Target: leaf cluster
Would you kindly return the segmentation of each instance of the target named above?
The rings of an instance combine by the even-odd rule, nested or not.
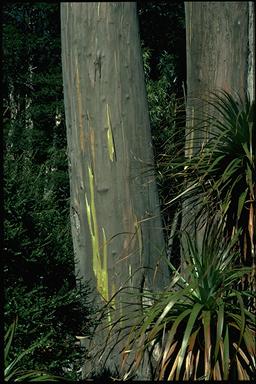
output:
[[[128,372],[131,376],[142,363],[147,349],[155,359],[154,378],[162,380],[224,380],[233,380],[252,379],[255,375],[256,370],[255,361],[255,316],[247,308],[245,304],[248,296],[253,296],[253,292],[237,290],[237,284],[243,276],[250,273],[250,268],[236,266],[234,262],[237,256],[233,244],[223,240],[222,233],[219,226],[215,225],[207,229],[204,235],[203,247],[199,246],[195,240],[188,235],[188,245],[185,257],[187,278],[181,275],[172,267],[174,273],[167,291],[158,293],[155,297],[154,303],[148,307],[131,330],[125,351],[135,351],[135,356]]]
[[[45,370],[54,374],[63,376],[75,379],[80,377],[79,371],[85,355],[86,351],[80,347],[80,343],[77,341],[76,336],[89,336],[92,323],[91,319],[93,315],[93,305],[88,301],[88,297],[90,290],[86,286],[70,289],[67,283],[63,285],[61,289],[54,294],[50,295],[46,287],[39,285],[31,289],[26,288],[23,284],[18,282],[14,287],[7,287],[5,290],[5,325],[10,324],[14,318],[18,317],[18,324],[16,328],[15,343],[13,343],[9,356],[11,361],[20,355],[24,349],[29,351],[22,358],[22,364],[25,370],[35,369],[40,370]],[[35,345],[32,350],[30,348],[31,344]]]
[[[255,180],[256,148],[254,116],[254,105],[248,98],[244,100],[222,91],[213,94],[207,104],[208,110],[196,120],[191,128],[187,127],[185,141],[178,143],[174,140],[169,144],[173,149],[174,157],[170,158],[166,168],[175,184],[180,180],[180,192],[173,197],[171,204],[180,201],[182,218],[186,215],[187,230],[179,234],[182,247],[182,274],[169,262],[170,270],[174,271],[169,288],[158,294],[143,292],[143,298],[151,297],[142,315],[138,315],[136,323],[131,330],[124,353],[123,365],[126,378],[134,375],[144,362],[147,354],[151,357],[154,378],[164,380],[252,380],[256,373],[255,359],[256,355],[255,344],[255,314],[254,267],[253,256],[255,252]]]
[[[22,361],[27,354],[31,353],[34,349],[40,345],[38,341],[27,349],[22,352],[18,355],[12,360],[10,360],[10,351],[13,345],[14,341],[14,337],[17,326],[17,319],[16,318],[12,324],[9,327],[5,334],[4,341],[4,378],[5,382],[16,381],[14,382],[25,381],[50,381],[60,381],[61,377],[51,375],[46,372],[38,370],[25,370],[20,367]]]
[[[194,210],[193,220],[201,225],[206,221],[213,220],[217,210],[225,221],[224,234],[230,236],[241,229],[240,240],[241,257],[243,257],[243,262],[248,265],[252,265],[252,255],[255,251],[255,232],[256,202],[255,198],[256,178],[256,151],[255,106],[247,97],[244,101],[238,96],[234,96],[222,91],[217,93],[213,93],[208,104],[210,111],[193,127],[188,131],[186,143],[187,148],[196,149],[191,157],[185,157],[183,152],[178,154],[171,162],[172,169],[171,178],[178,175],[182,181],[180,188],[181,192],[173,198],[171,202],[177,201],[178,199],[185,200],[189,211]]]

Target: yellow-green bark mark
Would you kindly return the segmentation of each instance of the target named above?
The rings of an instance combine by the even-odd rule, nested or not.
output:
[[[109,300],[108,283],[107,257],[107,242],[104,228],[102,226],[103,244],[103,268],[101,268],[101,283],[104,288],[105,295],[102,295],[107,299],[105,300]]]
[[[130,283],[132,286],[132,268],[130,263],[129,265],[129,273]]]
[[[91,237],[92,244],[93,260],[93,269],[96,279],[97,284],[97,288],[100,294],[101,294],[105,301],[109,301],[108,282],[107,259],[107,245],[105,231],[102,227],[103,245],[103,262],[102,262],[100,253],[99,238],[97,222],[96,211],[95,207],[94,184],[94,177],[90,166],[88,166],[89,182],[90,196],[91,200],[89,204],[86,193],[85,195],[86,209],[89,229]]]
[[[114,144],[112,128],[110,115],[109,106],[107,103],[107,140],[109,156],[111,161],[115,160],[114,159],[115,153],[115,148]]]

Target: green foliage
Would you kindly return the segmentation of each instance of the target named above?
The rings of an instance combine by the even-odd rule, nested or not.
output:
[[[22,360],[24,356],[30,354],[40,343],[33,345],[28,349],[22,352],[18,355],[11,361],[9,357],[11,348],[13,344],[14,337],[17,325],[17,320],[15,320],[9,327],[5,335],[4,340],[5,344],[4,351],[4,367],[5,365],[4,374],[4,378],[5,382],[14,381],[14,382],[25,381],[59,381],[63,378],[47,374],[46,372],[34,370],[28,371],[23,370],[20,366],[22,364]]]
[[[167,52],[171,57],[176,79],[175,88],[175,92],[178,97],[183,97],[182,83],[184,82],[186,74],[186,66],[185,21],[185,17],[184,2],[175,2],[163,1],[159,2],[149,1],[137,1],[140,29],[140,35],[145,47],[147,47],[151,50],[151,54],[149,63],[150,67],[150,77],[153,81],[158,80],[161,75],[161,68],[158,66],[163,52]]]
[[[214,217],[217,210],[225,220],[224,233],[230,237],[235,232],[241,230],[240,241],[241,256],[245,265],[252,265],[252,259],[255,252],[255,219],[256,213],[255,209],[256,199],[255,193],[256,183],[256,136],[254,116],[256,107],[248,99],[244,101],[223,91],[212,95],[208,105],[210,110],[191,130],[188,135],[186,146],[195,149],[195,153],[189,158],[185,158],[183,153],[172,161],[172,171],[175,176],[178,172],[184,181],[179,195],[175,197],[172,201],[182,198],[188,198],[187,203],[194,211],[193,221],[202,223]],[[203,138],[198,145],[199,134]]]
[[[5,321],[8,325],[17,315],[19,319],[16,337],[16,342],[13,351],[18,356],[24,348],[29,348],[32,342],[41,344],[22,359],[25,370],[43,369],[60,376],[64,374],[63,368],[73,368],[66,376],[76,379],[80,377],[76,372],[80,368],[85,352],[76,343],[76,335],[89,335],[93,305],[88,302],[89,287],[75,288],[74,264],[70,228],[69,210],[67,196],[68,182],[66,173],[58,163],[63,164],[61,157],[64,153],[55,154],[45,164],[40,166],[34,163],[27,153],[20,155],[18,162],[9,150],[5,157],[5,242],[4,267],[5,289]],[[54,164],[55,171],[51,170]],[[59,191],[60,186],[63,190]]]
[[[71,277],[74,267],[74,263],[72,259],[72,243],[70,231],[68,199],[67,200],[68,183],[67,174],[58,165],[61,153],[57,159],[51,159],[42,166],[35,165],[33,159],[26,154],[20,155],[18,159],[13,156],[11,150],[6,154],[4,163],[5,183],[4,187],[5,195],[5,261],[9,279],[16,279],[17,274],[22,277],[24,282],[32,287],[43,279],[43,283],[49,287],[52,285],[52,290],[60,288],[63,280],[62,276],[69,278],[70,284],[74,284],[74,277]],[[62,184],[63,190],[58,190]],[[63,201],[60,200],[63,195]]]
[[[163,145],[168,138],[169,138],[171,133],[173,133],[178,101],[176,98],[175,88],[175,79],[176,77],[174,69],[173,56],[165,51],[163,51],[160,57],[158,66],[160,74],[158,80],[153,80],[150,76],[150,59],[153,51],[148,48],[143,48],[144,70],[145,71],[146,85],[148,100],[150,119],[154,143],[158,148],[161,142]]]
[[[170,262],[170,268],[173,272],[170,285],[166,291],[157,294],[144,292],[142,298],[146,305],[142,315],[138,313],[135,324],[131,330],[124,353],[124,365],[131,359],[130,368],[125,371],[124,378],[132,377],[144,361],[147,353],[151,356],[154,369],[154,378],[159,380],[254,380],[256,373],[255,328],[255,294],[253,290],[254,268],[253,257],[255,250],[255,162],[256,146],[254,116],[254,105],[247,99],[243,102],[239,97],[235,98],[225,92],[213,94],[208,105],[208,113],[196,122],[184,140],[177,141],[175,134],[170,137],[164,176],[177,187],[169,191],[174,195],[171,202],[176,204],[185,200],[189,214],[188,222],[191,226],[197,224],[197,230],[204,225],[202,239],[183,233],[184,242],[182,276]],[[185,145],[191,156],[185,156]],[[184,215],[184,209],[179,212]]]
[[[5,4],[3,15],[3,53],[4,57],[3,78],[4,117],[7,145],[12,145],[12,150],[19,154],[23,151],[33,150],[36,162],[42,165],[48,158],[48,150],[54,145],[56,150],[66,146],[65,127],[63,121],[64,108],[63,104],[61,58],[59,4],[35,3],[32,7],[31,3],[16,3],[14,4]],[[60,124],[56,124],[56,117],[59,113],[61,117]]]
[[[186,68],[185,27],[185,17],[184,4],[180,2],[144,2],[138,1],[138,11],[140,27],[140,33],[142,42],[144,69],[146,84],[151,127],[159,187],[159,191],[163,207],[170,194],[167,189],[172,187],[167,179],[162,173],[166,164],[164,160],[164,156],[168,151],[168,141],[173,135],[177,135],[175,141],[180,141],[184,134],[184,123],[185,117],[184,100],[184,85],[186,77]],[[171,212],[164,212],[166,227],[168,224],[168,215],[172,216]]]
[[[54,154],[45,164],[40,166],[34,163],[27,153],[20,155],[17,162],[10,149],[5,157],[5,243],[4,266],[5,288],[5,320],[8,325],[17,315],[19,319],[16,338],[15,353],[20,354],[24,347],[28,349],[32,341],[39,342],[40,346],[33,351],[30,355],[23,358],[23,366],[27,369],[44,369],[58,375],[63,375],[63,368],[73,367],[71,372],[65,375],[78,380],[77,371],[84,356],[84,351],[76,345],[76,335],[89,335],[93,305],[88,302],[89,288],[85,286],[80,289],[75,289],[74,265],[67,194],[68,188],[67,172],[63,170],[64,153]]]
[[[80,370],[86,351],[81,348],[76,336],[86,336],[90,335],[90,331],[89,327],[91,324],[90,316],[93,312],[88,309],[92,304],[88,302],[88,288],[85,287],[70,289],[68,284],[63,284],[63,287],[53,295],[49,295],[49,290],[41,285],[28,290],[22,283],[18,283],[13,286],[5,288],[5,321],[8,325],[16,315],[19,320],[16,331],[15,342],[10,357],[14,359],[15,357],[20,355],[24,349],[29,349],[29,353],[22,358],[24,370],[45,370],[54,374],[76,379],[80,378],[79,370]],[[31,343],[35,346],[30,350]]]
[[[157,361],[154,372],[154,378],[159,380],[196,380],[200,379],[229,380],[252,380],[256,372],[255,359],[256,355],[255,346],[255,315],[246,308],[245,302],[248,296],[253,296],[251,292],[237,290],[237,286],[242,276],[251,272],[251,269],[235,265],[237,254],[232,243],[226,241],[222,236],[222,227],[210,223],[205,232],[202,247],[188,235],[188,246],[184,255],[186,276],[181,276],[177,270],[171,266],[174,272],[168,290],[157,294],[150,294],[154,299],[132,329],[130,333],[126,351],[135,351],[135,356],[126,377],[133,374],[143,361],[147,349]]]
[[[152,78],[151,73],[151,58],[153,54],[153,50],[143,47],[143,59],[150,119],[155,161],[158,188],[162,212],[163,228],[167,244],[170,235],[172,224],[175,219],[175,207],[171,206],[167,203],[173,195],[178,195],[180,188],[180,178],[177,177],[170,182],[169,172],[171,171],[171,163],[168,161],[173,149],[171,144],[176,143],[175,151],[184,151],[185,119],[185,112],[184,101],[182,97],[177,98],[178,90],[178,85],[176,81],[177,76],[176,71],[174,54],[163,51],[160,55],[158,65],[159,75],[157,79]],[[172,247],[172,253],[175,254],[176,264],[179,262],[179,246],[177,241],[174,241]]]

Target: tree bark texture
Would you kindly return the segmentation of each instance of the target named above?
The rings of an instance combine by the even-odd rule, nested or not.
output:
[[[200,125],[205,117],[205,113],[210,112],[206,101],[212,91],[224,90],[233,94],[237,93],[243,98],[248,90],[252,88],[251,80],[252,66],[252,41],[248,42],[251,33],[252,13],[249,12],[249,2],[185,2],[186,34],[187,76],[187,94],[186,107],[187,121],[185,154],[189,159],[196,152],[209,137],[210,131],[206,133],[199,129]],[[185,200],[183,207],[182,229],[188,228],[188,221],[193,215],[190,204]],[[202,238],[203,231],[198,231],[199,223],[194,222],[194,226],[190,226],[189,232],[196,234],[198,239]]]
[[[248,73],[249,69],[248,65],[249,51],[249,2],[185,2],[186,28],[187,77],[187,105],[188,123],[190,127],[198,121],[200,121],[201,114],[205,107],[202,102],[209,97],[209,92],[223,90],[233,94],[237,92],[243,97],[248,89]],[[186,155],[191,156],[193,151],[191,147]]]
[[[202,97],[209,91],[222,89],[231,93],[235,91],[243,94],[247,89],[248,59],[248,40],[249,6],[248,2],[185,2],[186,26],[187,62],[187,93],[188,99]]]
[[[105,304],[122,288],[126,286],[141,289],[163,288],[168,281],[167,267],[163,261],[164,247],[157,190],[155,181],[150,128],[136,10],[136,2],[86,2],[84,3],[62,3],[61,8],[63,73],[65,106],[70,174],[71,212],[72,232],[77,271],[80,277],[91,281]],[[128,315],[132,310],[124,306],[118,295],[111,302],[115,318]],[[108,320],[113,321],[110,315]]]

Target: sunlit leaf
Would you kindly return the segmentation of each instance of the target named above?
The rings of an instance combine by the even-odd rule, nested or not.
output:
[[[202,309],[203,306],[198,303],[196,303],[193,308],[191,312],[190,316],[188,320],[184,335],[183,337],[181,346],[180,351],[178,355],[178,362],[176,374],[176,379],[179,379],[179,376],[181,368],[184,358],[186,350],[188,346],[188,341],[194,324],[197,318],[199,313]]]

